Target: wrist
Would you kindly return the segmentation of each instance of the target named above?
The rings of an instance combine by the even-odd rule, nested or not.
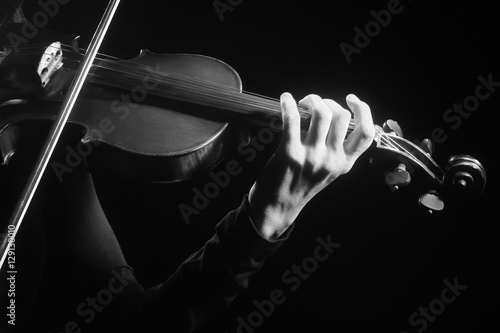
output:
[[[276,200],[272,202],[261,200],[260,199],[253,186],[248,197],[248,214],[258,232],[260,233],[262,237],[268,240],[274,240],[280,237],[292,224],[300,212],[302,207],[280,200]]]

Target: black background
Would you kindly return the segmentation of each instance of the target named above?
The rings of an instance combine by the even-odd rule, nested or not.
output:
[[[397,120],[410,141],[427,137],[440,126],[449,138],[437,147],[434,158],[443,168],[449,156],[459,153],[469,154],[480,160],[489,175],[486,190],[480,198],[447,201],[444,212],[430,215],[417,204],[417,200],[426,188],[418,177],[400,192],[392,193],[383,183],[383,171],[370,165],[364,155],[352,170],[315,198],[299,218],[289,240],[252,281],[249,289],[234,305],[229,313],[213,319],[206,331],[236,332],[238,315],[246,319],[255,308],[252,302],[266,300],[273,289],[285,290],[286,300],[254,331],[263,332],[311,331],[354,332],[373,330],[388,332],[416,332],[421,326],[410,326],[408,319],[411,314],[440,296],[446,279],[467,285],[467,289],[425,328],[426,332],[499,332],[499,297],[497,212],[494,208],[497,188],[497,116],[500,92],[496,91],[455,130],[443,120],[444,112],[474,93],[480,76],[492,75],[493,81],[500,82],[498,42],[499,37],[498,14],[491,3],[401,1],[402,9],[348,64],[339,46],[342,41],[353,45],[356,26],[362,29],[373,19],[369,11],[386,9],[389,1],[243,1],[220,19],[211,1],[122,1],[100,51],[124,59],[136,57],[141,48],[160,53],[198,53],[221,59],[232,66],[242,78],[244,90],[277,98],[284,91],[289,91],[298,99],[312,92],[344,103],[347,93],[355,93],[370,105],[376,123],[381,124],[387,119]],[[124,251],[138,278],[147,287],[154,286],[166,278],[186,256],[198,248],[212,235],[214,225],[229,210],[237,206],[262,167],[269,152],[263,152],[258,160],[247,163],[239,156],[243,170],[187,227],[178,209],[179,203],[191,204],[194,187],[201,188],[209,181],[208,177],[176,185],[138,184],[130,180],[96,175],[99,194]],[[81,36],[80,46],[86,47],[107,3],[74,0],[63,6],[46,27],[56,31]],[[318,237],[329,236],[342,246],[292,293],[280,276],[293,265],[312,255]],[[40,9],[35,1],[24,4],[27,18]]]

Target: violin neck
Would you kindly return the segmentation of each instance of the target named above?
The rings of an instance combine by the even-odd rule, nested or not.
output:
[[[191,96],[197,100],[198,104],[224,110],[230,115],[240,120],[244,120],[253,124],[265,127],[276,126],[276,118],[282,119],[281,110],[281,104],[279,100],[273,99],[268,97],[237,91],[233,89],[228,89],[228,91],[205,95],[199,100],[195,96]],[[310,111],[298,105],[297,106],[301,121],[301,130],[303,134],[308,130],[311,121],[312,115]],[[355,122],[351,119],[348,129],[348,135],[354,130]]]
[[[259,95],[243,92],[240,89],[198,80],[186,77],[176,77],[173,72],[171,76],[167,76],[162,79],[154,90],[148,91],[148,94],[159,97],[192,104],[208,107],[218,111],[222,114],[218,117],[228,121],[233,120],[242,121],[265,127],[276,126],[276,118],[281,119],[281,105],[279,100]],[[94,83],[100,83],[122,89],[134,89],[137,85],[137,80],[133,77],[127,78],[125,74],[118,83],[116,80],[109,80],[101,81],[104,76],[100,75],[93,79]],[[297,105],[301,120],[301,128],[303,132],[308,129],[311,119],[311,112]],[[349,128],[349,134],[354,128],[354,123],[352,119]]]

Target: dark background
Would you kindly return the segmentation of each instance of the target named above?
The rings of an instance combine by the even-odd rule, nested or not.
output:
[[[444,112],[474,93],[480,75],[500,82],[498,41],[499,37],[498,14],[491,3],[401,1],[402,10],[348,64],[339,46],[342,41],[353,45],[356,26],[362,29],[373,19],[369,12],[386,9],[389,1],[243,1],[220,19],[211,1],[122,1],[100,51],[126,60],[135,57],[141,48],[160,53],[198,53],[221,59],[232,66],[242,78],[244,90],[277,98],[284,91],[289,91],[298,99],[312,92],[344,104],[347,93],[355,93],[370,105],[376,123],[381,124],[387,119],[397,119],[409,141],[424,139],[440,126],[449,138],[436,147],[435,158],[443,169],[449,156],[459,153],[470,154],[482,162],[488,174],[488,182],[482,197],[448,200],[444,211],[430,215],[417,204],[418,197],[431,187],[416,175],[411,185],[393,194],[384,184],[383,171],[369,164],[367,155],[362,157],[352,171],[319,195],[303,212],[290,239],[251,282],[249,290],[236,302],[229,313],[213,319],[206,331],[236,332],[238,315],[246,319],[255,308],[252,302],[266,300],[273,289],[285,290],[287,298],[255,332],[311,331],[354,332],[373,330],[388,332],[415,332],[423,326],[410,326],[408,319],[411,314],[440,296],[446,279],[468,286],[464,292],[425,328],[426,332],[499,332],[499,297],[497,212],[494,208],[497,189],[497,116],[500,92],[495,92],[454,131],[443,119]],[[179,203],[191,204],[194,187],[201,188],[211,179],[205,177],[181,184],[138,184],[131,180],[98,175],[96,179],[100,196],[125,253],[139,280],[147,287],[154,286],[170,275],[180,262],[212,235],[214,226],[227,211],[237,206],[251,185],[270,152],[266,151],[250,164],[236,154],[229,158],[238,158],[244,170],[187,226],[178,210]],[[81,35],[81,47],[87,46],[107,2],[73,0],[63,6],[47,27],[59,32]],[[281,274],[312,254],[318,237],[325,238],[329,235],[342,246],[292,293],[282,281]],[[35,1],[24,5],[27,18],[39,9]]]

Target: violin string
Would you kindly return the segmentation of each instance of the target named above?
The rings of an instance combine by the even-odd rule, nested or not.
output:
[[[381,132],[381,142],[385,144],[385,146],[395,150],[399,149],[398,148],[396,142],[386,133]],[[401,147],[399,147],[402,149],[405,149]]]
[[[139,76],[143,75],[143,69],[147,67],[146,65],[136,64],[120,64],[120,66],[130,66],[127,70],[134,69],[138,66],[142,66],[145,67],[138,70]],[[234,89],[235,91],[240,92],[239,88],[230,87],[221,85],[221,89],[226,90],[230,90]],[[246,94],[260,97],[264,99],[270,99],[264,96],[242,91]],[[78,63],[81,61],[75,59],[64,57],[64,61],[68,60]],[[99,54],[113,60],[120,60],[120,59],[110,56]],[[201,80],[190,77],[184,77],[192,82],[196,80],[200,81]],[[203,83],[210,84],[212,89],[216,83],[206,81]],[[96,59],[105,62],[109,59],[102,58],[96,57]],[[69,46],[62,44],[63,47],[73,51],[73,49]],[[173,72],[168,74],[175,75],[183,75]],[[98,65],[93,66],[98,67],[106,68],[106,66]],[[34,48],[35,46],[25,47],[23,48]],[[42,45],[47,45],[45,44],[39,44]],[[110,69],[112,68],[107,68]],[[276,101],[278,100],[273,100]]]
[[[381,133],[381,138],[383,143],[384,143],[391,148],[395,150],[401,151],[409,155],[413,157],[416,156],[401,145],[394,140],[390,135],[385,133]],[[385,142],[384,140],[385,138]]]
[[[179,91],[191,93],[191,97],[184,99],[189,101],[194,96],[200,96],[207,97],[213,101],[228,102],[238,105],[250,106],[274,112],[281,112],[278,98],[277,99],[242,90],[238,88],[215,83],[213,82],[191,77],[180,73],[172,72],[168,72],[168,76],[161,79],[160,82],[164,84],[175,84]],[[102,64],[93,64],[94,70],[101,68],[106,70],[117,71],[115,62],[109,61],[119,61],[122,59],[107,55],[98,53],[99,57],[96,57]],[[141,64],[128,64],[122,61],[119,66],[126,70],[130,76],[135,76],[139,80],[144,78],[144,70],[149,66]],[[73,62],[78,65],[81,60],[63,56],[62,60],[66,62]],[[39,49],[38,45],[43,46],[47,44],[32,44],[31,46],[27,46],[21,49]],[[73,47],[61,43],[62,49],[74,53]],[[299,107],[302,117],[306,118],[309,116],[309,112]],[[100,75],[91,72],[88,76],[100,77]],[[39,54],[39,52],[29,53],[24,52],[23,55]],[[350,130],[354,129],[354,124],[351,119]],[[201,93],[199,89],[208,89],[208,91]],[[19,63],[25,63],[28,61],[20,61]],[[114,66],[107,66],[108,62]],[[168,90],[161,91],[168,94]]]
[[[236,103],[240,102],[248,104],[249,103],[253,103],[254,105],[269,109],[271,111],[280,111],[277,107],[278,100],[252,93],[242,91],[238,88],[215,83],[174,72],[168,72],[168,75],[162,75],[158,73],[159,83],[167,84],[171,84],[177,88],[185,89],[184,91],[199,93],[201,88],[210,91],[208,96],[221,98],[222,100],[231,101]],[[128,75],[133,76],[135,75],[135,78],[140,80],[144,78],[144,70],[148,66],[142,66],[145,68],[138,70],[135,65],[134,67],[129,67]],[[118,71],[118,69],[104,66],[101,66],[101,68]]]
[[[186,75],[175,72],[168,72],[167,80],[171,78],[174,80],[175,86],[183,87],[179,83],[187,83],[184,88],[188,87],[192,88],[193,84],[196,85],[196,89],[190,91],[198,95],[199,95],[198,87],[202,89],[207,88],[211,91],[207,96],[214,99],[214,92],[218,92],[222,93],[222,99],[219,95],[219,99],[247,105],[251,102],[255,106],[279,113],[281,113],[279,102],[279,100],[275,98],[271,98],[258,94],[246,91],[242,91],[238,88],[225,85],[219,84],[213,82],[191,77]],[[299,106],[299,111],[303,118],[308,118],[311,114]],[[137,70],[137,77],[142,78],[144,75],[144,70]],[[351,123],[351,127],[353,127],[355,123]],[[106,68],[108,69],[115,70],[115,68]],[[132,71],[137,68],[132,67]]]
[[[170,76],[175,79],[173,86],[176,87],[180,87],[182,92],[187,92],[192,94],[190,98],[184,98],[188,101],[194,97],[197,97],[201,95],[212,101],[229,101],[237,105],[242,105],[246,107],[252,106],[281,114],[281,108],[278,99],[272,99],[258,94],[241,92],[238,88],[230,87],[199,79],[190,77],[183,74],[173,72],[169,72]],[[307,119],[310,117],[310,113],[306,110],[299,110],[302,118]],[[352,119],[349,125],[349,130],[353,131],[355,124]],[[136,75],[141,78],[144,76],[144,71],[140,71]],[[186,84],[179,84],[179,82],[183,83],[184,80]],[[163,83],[167,82],[169,80],[164,80]],[[168,94],[168,91],[161,91],[164,92]],[[215,95],[214,92],[220,93]],[[116,70],[114,67],[112,70]],[[165,78],[170,79],[170,77]]]
[[[274,110],[275,104],[278,100],[276,99],[271,99],[268,97],[245,91],[241,91],[237,88],[223,85],[219,85],[219,91],[224,92],[233,92],[242,93],[244,94],[239,94],[237,98],[239,99],[243,96],[253,96],[257,98],[260,98],[259,102],[262,102],[264,107],[270,107],[271,110]],[[216,87],[217,85],[216,83],[205,81],[187,76],[183,75],[186,82],[195,83],[196,80],[202,86],[213,89],[217,91]],[[142,67],[138,71],[137,78],[142,77],[144,72],[143,69],[147,68],[147,65],[137,64],[119,64],[122,66],[129,66],[128,70],[135,70],[137,66]],[[117,58],[99,53],[97,55],[102,57],[96,57],[96,60],[100,60],[104,63],[110,59],[113,60],[121,60]],[[36,48],[40,45],[41,46],[45,46],[45,43],[35,43],[28,46],[23,47],[23,49]],[[171,72],[168,74],[171,76],[178,76],[177,78],[179,81],[175,83],[180,83],[183,79],[182,74]],[[73,48],[66,44],[61,44],[62,48],[70,51],[74,52]],[[66,57],[63,57],[64,61],[68,60],[70,61],[81,62],[78,60]],[[102,65],[94,65],[95,67],[99,67],[109,69],[113,69]],[[80,47],[80,51],[84,52],[86,51]],[[107,59],[102,58],[103,56],[109,59]],[[269,103],[267,105],[264,103]]]
[[[278,101],[277,99],[272,100],[268,97],[249,92],[241,91],[237,88],[223,85],[219,85],[221,90],[233,90],[239,93],[242,92],[249,95],[262,98],[262,101],[271,100],[271,103]],[[144,72],[143,69],[147,68],[147,65],[137,64],[120,64],[120,66],[130,66],[126,70],[136,70],[136,66],[143,67],[137,70],[138,73],[137,78],[142,77]],[[205,81],[187,76],[184,76],[185,79],[192,82],[197,81],[202,85],[206,85],[206,87],[215,88],[217,84],[212,82]],[[171,72],[170,71],[169,75],[174,76],[178,76],[179,81],[182,81],[182,74]],[[78,63],[81,61],[71,58],[63,57],[64,61],[68,60]],[[113,60],[120,60],[120,59],[110,56],[99,54]],[[113,69],[102,65],[94,65],[94,67],[99,67],[109,69]],[[105,62],[109,59],[100,58],[96,57],[96,59]],[[71,47],[64,44],[61,45],[73,51]],[[26,46],[25,49],[29,48],[33,48],[36,46]],[[39,44],[42,45],[47,45],[45,44]]]
[[[19,55],[36,55],[38,54],[43,55],[46,50],[40,53],[39,51],[41,47],[46,49],[50,46],[46,43],[34,43],[27,46],[18,47],[17,50],[20,51],[30,50],[34,50],[34,52],[23,52]],[[66,51],[69,53],[76,54],[82,58],[86,51],[85,49],[81,48],[78,49],[81,54],[76,53],[74,48],[70,45],[65,44],[61,43],[60,45],[62,51]],[[117,60],[122,60],[114,56],[109,55],[102,53],[97,53],[96,59],[101,59],[105,58]]]
[[[204,102],[210,106],[220,106],[217,104],[207,103],[198,97],[204,97],[214,102],[232,102],[233,104],[248,107],[253,107],[281,114],[279,100],[249,92],[241,91],[237,88],[190,77],[183,74],[173,72],[169,72],[168,76],[161,78],[160,83],[167,84],[176,87],[179,92],[188,92],[192,96],[181,98],[177,94],[177,98],[188,102],[197,96],[199,102]],[[120,66],[126,69],[129,75],[141,81],[144,77],[144,70],[148,66],[136,63],[131,65],[122,63]],[[119,71],[116,67],[116,63],[113,63],[114,67],[102,65],[93,65],[95,69],[100,68],[113,71]],[[305,119],[309,118],[309,112],[303,109],[299,110],[301,117]],[[98,77],[103,77],[101,74],[89,73],[89,76]],[[171,92],[167,89],[161,89],[164,94],[169,95]],[[65,58],[67,60],[79,62],[78,60]],[[355,126],[351,121],[350,129]],[[101,60],[104,64],[109,60]],[[202,90],[209,90],[201,93],[200,89]],[[143,66],[142,70],[137,68]]]
[[[170,84],[178,88],[179,92],[187,92],[193,94],[188,98],[192,99],[194,95],[208,97],[213,100],[217,100],[222,102],[226,101],[245,106],[252,106],[274,112],[280,112],[279,100],[250,92],[245,91],[238,88],[215,83],[213,82],[191,77],[180,73],[172,72],[168,72],[166,76],[164,74],[159,83]],[[89,76],[106,78],[101,75],[95,74],[100,69],[115,71],[120,71],[115,67],[122,67],[122,71],[127,73],[129,76],[134,77],[138,80],[144,79],[144,71],[149,66],[135,63],[128,64],[124,61],[117,63],[115,62],[122,59],[102,54],[98,54],[100,57],[95,58],[101,62],[98,64],[93,64],[95,73],[89,73]],[[62,61],[79,64],[80,60],[64,56]],[[304,118],[309,117],[309,111],[299,107],[299,111]],[[68,50],[74,53],[74,49],[69,46],[62,44],[63,48]],[[200,89],[209,90],[200,95]],[[354,126],[352,119],[350,127]],[[169,94],[168,90],[162,92]],[[30,47],[35,49],[35,46]]]
[[[138,64],[120,64],[120,66],[129,73],[136,72],[136,78],[141,80],[144,76],[144,71],[147,67],[146,65]],[[217,88],[217,84],[210,81],[210,86],[213,90],[217,90],[227,92],[231,92],[231,90],[238,93],[242,92],[247,95],[251,95],[259,97],[262,97],[261,103],[262,102],[269,98],[248,92],[240,91],[240,89],[228,86],[220,85],[218,90]],[[109,59],[99,58],[99,60],[104,63],[98,65],[94,64],[93,67],[95,71],[99,68],[111,70],[117,70],[115,68],[107,66],[105,64]],[[62,59],[63,62],[68,63],[75,62],[73,63],[79,64],[80,61],[72,58],[64,57]],[[173,77],[178,76],[176,83],[182,83],[183,79],[179,74],[174,72],[170,72],[169,75]],[[10,62],[10,64],[19,64],[32,63],[27,60],[24,61]],[[193,83],[201,80],[190,77],[185,76]],[[199,82],[201,86],[209,87],[208,83],[203,82]],[[114,60],[116,58],[109,58]],[[137,68],[142,66],[144,68]],[[29,55],[24,53],[23,55]],[[187,79],[183,80],[187,82]]]
[[[196,99],[200,100],[200,97],[204,97],[215,102],[218,101],[229,101],[235,104],[239,104],[249,106],[254,106],[266,109],[272,111],[276,111],[275,105],[266,100],[251,98],[247,95],[240,93],[239,89],[235,89],[231,87],[212,85],[207,85],[203,83],[197,82],[195,80],[187,81],[178,78],[173,79],[168,77],[160,79],[158,87],[155,89],[155,93],[177,98],[182,97],[182,94],[188,93],[189,95],[184,97],[187,99]],[[126,74],[136,79],[140,79],[144,77],[143,71],[139,74],[129,73]],[[104,76],[94,73],[91,75],[95,78],[103,77]],[[238,92],[239,96],[235,96],[234,92]]]

